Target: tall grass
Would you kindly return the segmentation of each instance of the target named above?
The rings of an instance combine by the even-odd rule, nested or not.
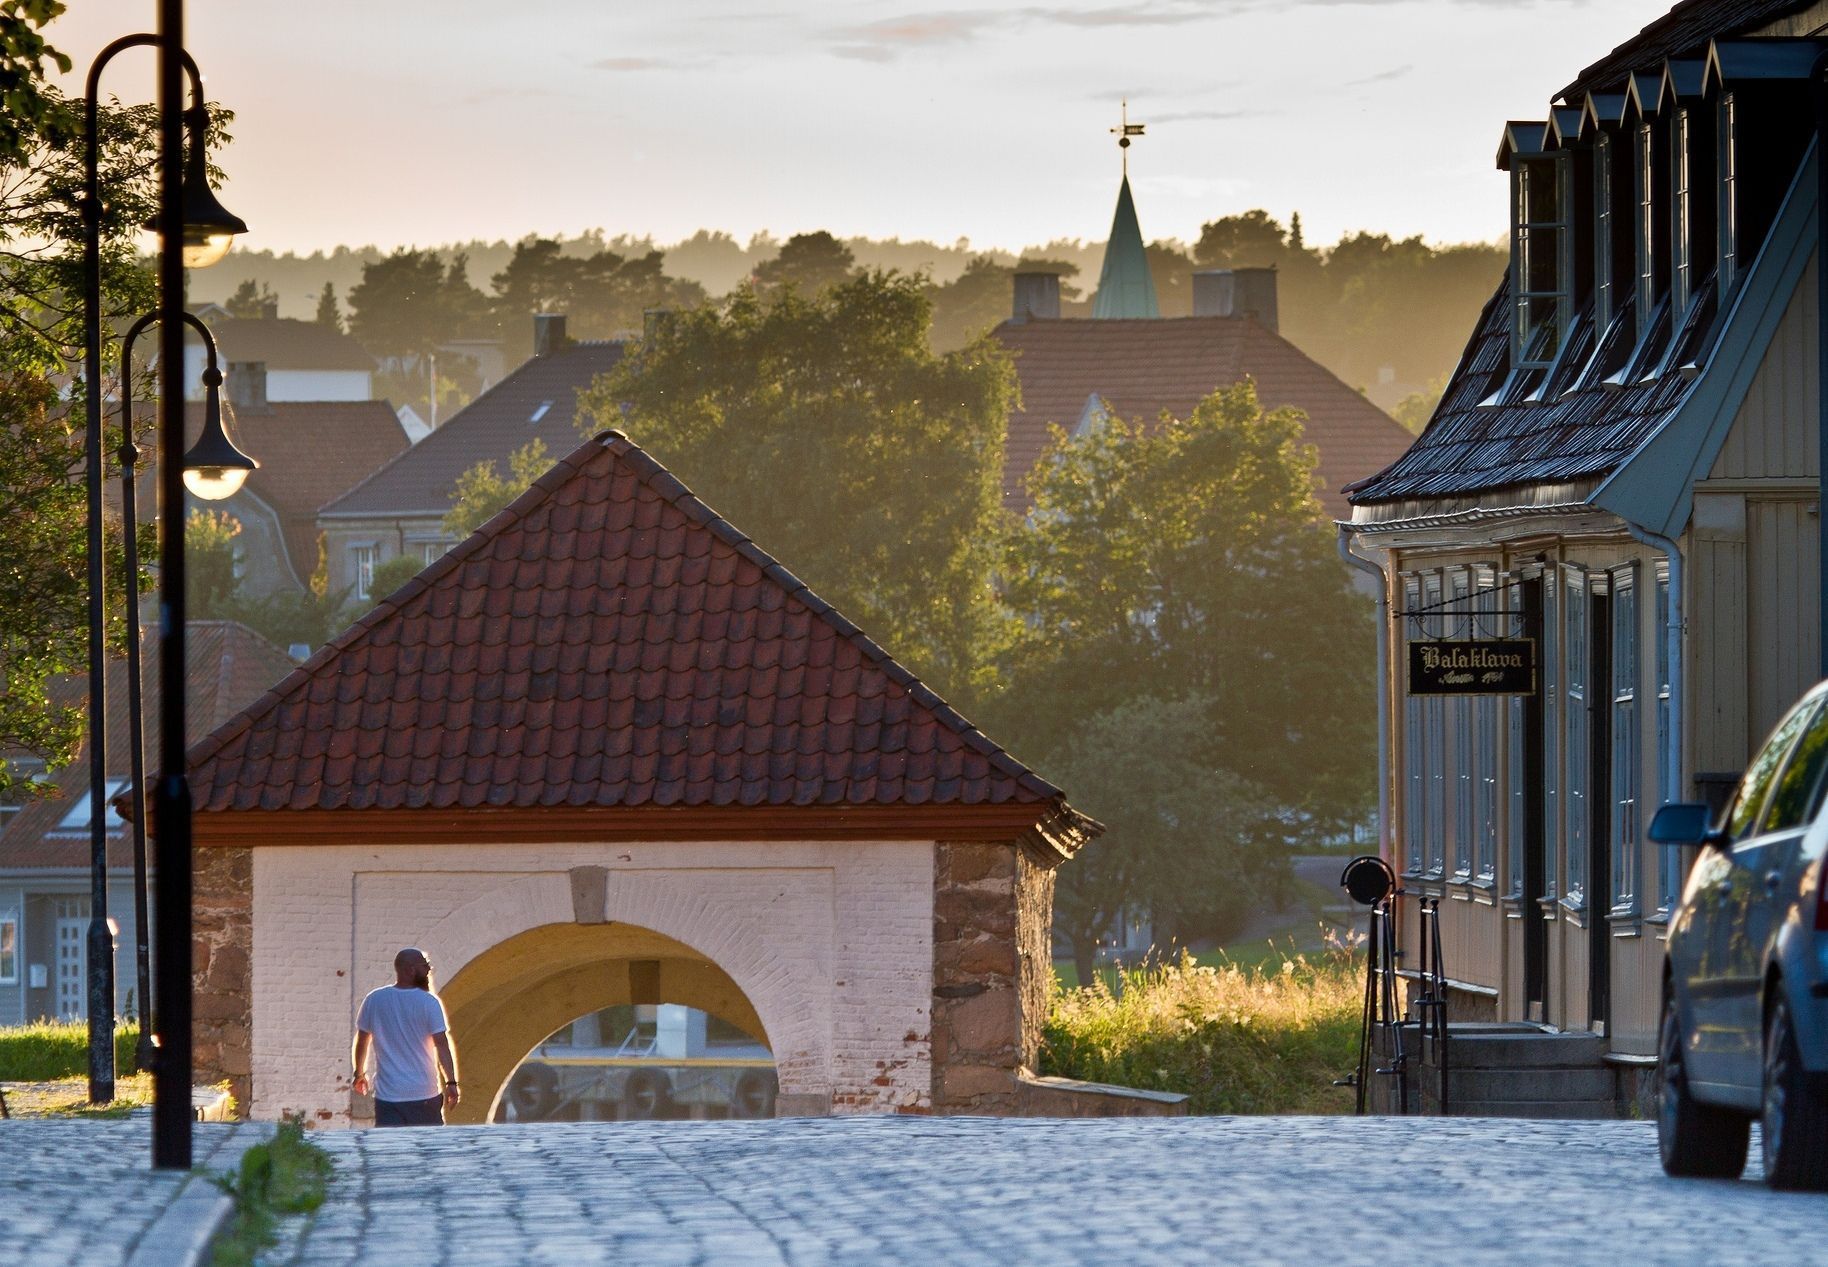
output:
[[[1316,954],[1285,953],[1265,963],[1202,965],[1184,951],[1177,960],[1149,962],[1118,970],[1114,986],[1105,980],[1057,993],[1043,1039],[1042,1073],[1188,1095],[1196,1114],[1342,1113],[1351,1109],[1351,1091],[1330,1085],[1355,1065],[1363,996],[1363,960],[1353,948],[1337,943]]]
[[[0,1081],[42,1081],[83,1076],[88,1072],[88,1030],[86,1021],[41,1020],[28,1025],[0,1028]],[[134,1051],[139,1037],[137,1024],[118,1026],[114,1034],[116,1067],[123,1074],[133,1068]]]

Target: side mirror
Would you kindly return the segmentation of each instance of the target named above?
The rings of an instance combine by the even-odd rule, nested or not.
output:
[[[1648,836],[1653,843],[1686,847],[1700,847],[1724,843],[1725,835],[1712,827],[1709,807],[1698,803],[1671,803],[1660,806],[1649,825]]]

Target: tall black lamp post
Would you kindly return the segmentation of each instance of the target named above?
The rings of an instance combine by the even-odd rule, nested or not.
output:
[[[126,603],[129,740],[129,780],[127,792],[131,806],[134,872],[136,993],[140,1014],[136,1065],[151,1070],[156,1054],[151,1006],[150,935],[144,748],[144,697],[141,674],[141,634],[138,602]],[[217,346],[208,327],[187,311],[183,321],[200,336],[208,356],[202,379],[206,392],[202,434],[182,460],[187,490],[202,500],[222,500],[236,493],[258,463],[235,447],[223,428],[220,401],[221,376]],[[138,337],[161,316],[156,310],[137,319],[122,341],[120,451],[122,509],[126,575],[138,575],[137,464],[141,453],[134,435],[132,383],[133,350]]]
[[[161,165],[161,312],[176,306],[168,325],[175,328],[182,319],[182,269],[215,263],[246,225],[221,207],[208,186],[206,167],[207,110],[196,65],[181,47],[182,0],[161,0],[161,33],[128,35],[104,47],[87,73],[84,102],[84,273],[87,536],[90,790],[91,912],[87,938],[90,1100],[98,1104],[114,1099],[114,936],[108,919],[104,565],[102,548],[104,440],[102,412],[101,196],[97,126],[100,74],[118,53],[137,46],[160,49]],[[168,389],[178,393],[165,412],[175,420],[170,454],[182,450],[182,336],[178,333],[164,342],[178,364],[164,366]],[[169,462],[179,502],[168,518],[182,529],[182,484],[177,461]],[[185,178],[183,132],[187,125],[191,134],[189,180]],[[182,72],[189,72],[191,107],[181,109]],[[188,885],[182,936],[188,952]],[[188,1124],[188,1085],[183,1095]],[[185,1167],[189,1152],[186,1128]]]

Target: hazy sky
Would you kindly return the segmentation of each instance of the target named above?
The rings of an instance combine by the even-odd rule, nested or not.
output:
[[[223,201],[251,223],[250,245],[286,251],[372,242],[387,246],[600,228],[673,240],[701,227],[782,236],[807,229],[1012,247],[1060,236],[1101,237],[1108,231],[1119,161],[1110,135],[1122,96],[1149,131],[1132,152],[1132,176],[1145,235],[1193,239],[1202,220],[1254,207],[1301,212],[1310,242],[1362,227],[1449,241],[1496,237],[1504,230],[1505,188],[1491,161],[1506,118],[1541,117],[1551,92],[1668,7],[1671,0],[1110,0],[929,10],[878,0],[822,5],[704,0],[191,0],[189,44],[208,79],[209,95],[237,112]],[[106,40],[155,20],[151,0],[75,0],[49,34],[83,68]],[[103,85],[126,98],[150,91],[150,53],[122,57]]]

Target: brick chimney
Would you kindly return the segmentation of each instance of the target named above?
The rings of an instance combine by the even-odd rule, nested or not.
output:
[[[1060,303],[1060,279],[1056,273],[1035,271],[1018,271],[1013,276],[1013,304],[1012,319],[1020,323],[1031,318],[1048,319],[1059,319],[1061,314]]]
[[[1274,268],[1247,268],[1199,270],[1193,274],[1193,316],[1253,317],[1271,332],[1279,332],[1277,274]]]
[[[267,393],[267,368],[265,362],[230,362],[224,382],[228,401],[236,414],[265,415],[272,413]]]
[[[566,333],[566,318],[564,314],[542,314],[534,315],[534,356],[544,356],[560,350],[569,342]]]

